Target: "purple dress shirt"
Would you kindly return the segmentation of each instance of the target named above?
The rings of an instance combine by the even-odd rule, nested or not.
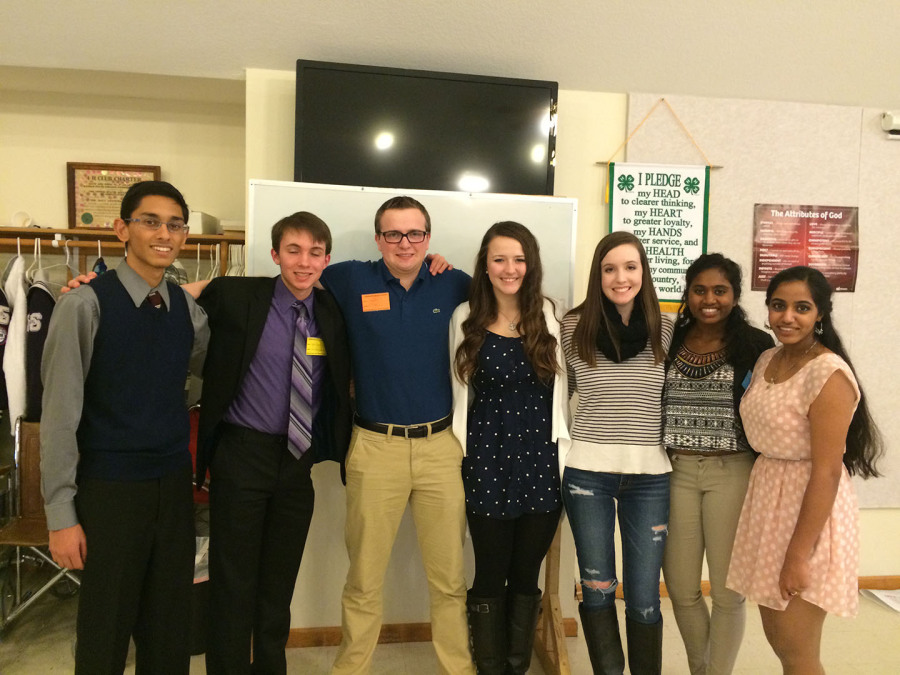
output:
[[[258,431],[275,435],[286,435],[288,430],[293,348],[296,316],[292,305],[296,300],[279,276],[276,283],[266,322],[255,353],[237,395],[224,416],[226,422]],[[321,387],[326,363],[324,356],[314,356],[312,360],[312,396],[313,404],[312,417],[314,420],[321,401]],[[314,292],[302,301],[308,310],[308,333],[313,337],[320,336],[314,313]]]

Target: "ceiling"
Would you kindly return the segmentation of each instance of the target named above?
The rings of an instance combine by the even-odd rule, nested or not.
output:
[[[827,103],[900,109],[900,2],[896,0],[820,0],[816,2],[789,0],[682,0],[678,2],[660,0],[212,0],[172,1],[0,0],[0,66],[77,69],[242,80],[245,68],[292,70],[298,58],[559,81],[560,88],[609,92],[650,92]]]

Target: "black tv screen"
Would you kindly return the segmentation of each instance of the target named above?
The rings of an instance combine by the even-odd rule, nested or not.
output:
[[[553,195],[557,82],[527,80],[298,60],[294,181],[347,185],[543,195]]]

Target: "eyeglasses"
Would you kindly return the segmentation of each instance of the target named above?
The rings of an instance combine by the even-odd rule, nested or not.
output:
[[[398,231],[389,231],[381,232],[380,235],[387,243],[394,244],[399,244],[404,237],[412,244],[423,243],[428,233],[426,231],[418,230],[413,230],[405,233]]]
[[[178,220],[173,220],[165,223],[157,218],[144,216],[138,218],[126,219],[126,222],[136,223],[149,230],[154,231],[158,230],[164,224],[171,234],[178,234],[188,231],[188,226],[184,221]]]

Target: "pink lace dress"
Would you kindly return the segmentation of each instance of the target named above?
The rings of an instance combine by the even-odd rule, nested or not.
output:
[[[811,453],[809,408],[830,376],[837,370],[844,372],[851,381],[859,401],[859,390],[850,367],[837,355],[828,352],[810,360],[785,382],[774,385],[764,380],[763,374],[779,347],[763,353],[756,364],[750,385],[741,402],[741,414],[746,434],[751,445],[760,455],[752,471],[736,534],[726,585],[756,603],[777,610],[784,610],[788,603],[781,597],[778,582],[786,551],[796,526],[803,497],[811,472]],[[855,616],[858,606],[858,509],[856,495],[849,476],[844,467],[832,511],[815,545],[810,562],[810,585],[798,597],[840,616]]]

